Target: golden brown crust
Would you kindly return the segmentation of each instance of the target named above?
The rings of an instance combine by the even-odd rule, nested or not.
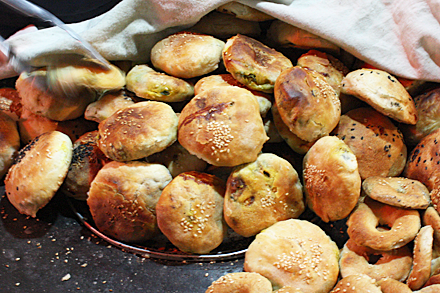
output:
[[[363,274],[355,274],[353,275],[349,275],[341,279],[330,293],[338,293],[342,292],[347,293],[359,293],[363,292],[378,293],[382,293],[381,288],[376,285],[376,281],[372,278],[367,275]]]
[[[404,246],[415,238],[421,226],[421,220],[418,210],[409,210],[391,206],[374,201],[367,198],[364,203],[360,203],[350,216],[347,222],[348,227],[347,232],[351,239],[359,245],[366,246],[376,250],[388,251]],[[381,230],[377,228],[379,224],[388,226],[391,230]]]
[[[0,179],[4,176],[12,165],[17,154],[21,146],[20,143],[20,137],[17,126],[16,122],[5,113],[0,110]]]
[[[412,255],[410,249],[406,246],[388,251],[379,251],[371,249],[367,247],[356,244],[353,239],[349,239],[342,249],[340,260],[339,260],[341,276],[344,278],[350,275],[364,274],[378,281],[385,278],[391,278],[400,281],[404,281],[407,277],[410,271],[412,263]],[[374,263],[369,263],[370,259],[373,259],[375,256],[380,258]]]
[[[224,182],[217,177],[209,174],[192,171],[182,173],[173,179],[164,189],[156,206],[158,226],[162,232],[176,247],[185,252],[201,254],[210,252],[221,244],[226,233],[226,225],[223,218],[223,208],[225,188]]]
[[[303,173],[305,189],[306,201],[308,205],[324,222],[340,220],[348,216],[356,205],[360,196],[361,186],[361,178],[359,173],[355,155],[343,141],[334,136],[326,136],[318,140],[309,150],[303,160]]]
[[[21,99],[16,89],[12,88],[0,88],[0,110],[1,110],[10,116],[13,120],[17,120],[21,115],[21,110],[22,106],[21,103]]]
[[[402,177],[387,177],[373,176],[365,179],[362,184],[362,187],[365,194],[374,199],[383,203],[403,208],[418,209],[427,209],[430,203],[430,197],[428,189],[419,181]]]
[[[20,213],[35,217],[37,212],[51,200],[60,187],[67,173],[72,157],[72,142],[68,136],[58,131],[51,131],[43,134],[35,139],[25,147],[20,150],[14,163],[7,173],[5,180],[5,190],[9,200],[17,209]]]
[[[257,157],[268,138],[265,132],[257,101],[255,97],[248,91],[239,87],[228,86],[209,89],[196,96],[186,105],[179,116],[178,135],[178,142],[191,153],[211,164],[217,166],[233,166],[254,161]]]
[[[372,176],[398,176],[404,169],[407,157],[407,148],[404,141],[403,136],[397,127],[392,123],[390,119],[371,108],[359,108],[350,111],[341,116],[338,126],[334,129],[333,133],[343,140],[350,148],[356,156],[359,166],[359,170],[362,180]]]
[[[414,241],[413,256],[413,265],[410,273],[406,282],[409,287],[413,290],[418,290],[426,283],[429,278],[431,274],[431,265],[433,249],[433,235],[434,229],[430,226],[423,226],[420,230]]]
[[[156,235],[158,231],[156,216],[156,205],[163,189],[170,182],[172,178],[168,170],[163,165],[157,164],[151,164],[139,161],[125,162],[126,163],[113,161],[104,166],[97,174],[92,182],[87,202],[94,221],[99,231],[118,240],[128,242],[141,242],[149,239]]]
[[[410,124],[416,124],[418,116],[414,101],[407,91],[399,81],[388,73],[384,71],[376,69],[358,69],[347,74],[343,80],[341,92],[349,95],[353,95],[367,103],[379,112],[399,122]]]
[[[99,124],[99,130],[100,138],[98,144],[100,148],[106,156],[115,161],[127,161],[140,159],[161,151],[176,141],[178,119],[176,113],[169,105],[162,102],[153,101],[137,102],[133,105],[119,110]]]
[[[404,283],[391,278],[386,278],[378,281],[378,283],[383,293],[412,293],[413,291]]]
[[[277,79],[282,71],[293,66],[292,62],[281,53],[271,48],[252,38],[240,34],[228,39],[223,51],[223,61],[227,71],[237,80],[241,83],[252,89],[269,93],[273,92],[276,79]]]
[[[131,98],[127,96],[122,92],[116,93],[108,93],[104,95],[98,100],[89,104],[86,109],[84,114],[84,118],[99,123],[107,118],[117,111],[128,106],[132,106],[135,102]]]
[[[236,167],[229,177],[227,183],[224,207],[224,216],[227,224],[238,234],[247,237],[252,236],[275,223],[280,221],[298,217],[304,211],[305,207],[303,198],[302,185],[299,179],[296,171],[288,161],[276,155],[267,153],[263,153],[258,156],[257,160],[251,163]]]
[[[300,138],[306,141],[313,141],[319,138],[327,135],[337,126],[341,114],[340,101],[335,91],[325,79],[324,76],[315,71],[296,66],[283,71],[276,81],[274,90],[275,102],[278,108],[279,113],[282,119],[292,132]]]
[[[213,282],[208,288],[205,293],[228,293],[232,292],[249,293],[272,293],[272,286],[269,280],[261,275],[256,273],[244,272],[239,272],[237,273],[229,273],[221,277]]]
[[[440,245],[440,216],[439,214],[434,207],[431,206],[427,208],[423,214],[422,221],[423,219],[423,225],[429,225],[433,228],[434,232],[434,242],[438,245]]]
[[[187,32],[180,32],[169,36],[155,44],[151,50],[151,61],[154,67],[163,71],[173,76],[180,78],[191,78],[203,75],[211,72],[218,68],[225,43],[222,41],[211,36]]]
[[[429,286],[428,286],[421,289],[417,291],[412,291],[415,293],[436,293],[440,292],[440,284],[434,284]]]
[[[259,273],[267,278],[272,282],[274,289],[290,286],[300,289],[304,292],[326,293],[330,291],[337,282],[339,271],[338,261],[339,255],[339,251],[337,246],[324,232],[319,226],[307,221],[294,219],[278,222],[258,234],[255,239],[250,245],[245,255],[244,270],[248,272],[254,272]]]

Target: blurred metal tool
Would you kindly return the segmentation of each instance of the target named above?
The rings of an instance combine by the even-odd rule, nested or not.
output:
[[[37,18],[42,21],[47,22],[62,29],[68,33],[71,37],[78,41],[80,45],[84,48],[87,53],[89,58],[97,60],[103,67],[108,69],[109,65],[108,61],[104,58],[87,42],[73,30],[63,22],[55,16],[46,10],[32,3],[25,0],[0,0],[3,3],[23,14],[26,16]],[[8,49],[8,51],[11,52],[11,48]],[[16,59],[17,55],[12,58]],[[4,40],[2,42],[4,45]]]

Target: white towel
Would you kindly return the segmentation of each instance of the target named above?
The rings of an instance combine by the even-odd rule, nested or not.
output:
[[[248,5],[298,27],[302,28],[331,41],[358,58],[398,76],[414,79],[440,82],[440,0],[282,0],[274,1],[242,0],[238,2]],[[159,40],[172,33],[186,28],[196,23],[200,18],[221,5],[231,1],[225,0],[124,0],[108,12],[93,19],[70,25],[73,29],[89,42],[108,60],[125,60],[148,61],[151,47]],[[34,65],[45,65],[47,55],[80,52],[81,48],[78,43],[58,28],[49,28],[30,33],[13,36],[8,40],[20,56]],[[0,69],[0,79],[3,73]]]

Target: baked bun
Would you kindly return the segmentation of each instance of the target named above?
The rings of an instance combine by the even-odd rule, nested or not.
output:
[[[383,293],[380,287],[376,285],[376,280],[375,280],[367,275],[363,274],[355,274],[353,275],[349,275],[341,279],[336,285],[331,292],[332,293],[342,292],[347,293],[361,293],[365,292],[374,293]]]
[[[292,150],[299,154],[305,154],[315,142],[314,140],[310,142],[303,140],[296,135],[290,131],[289,127],[285,124],[280,115],[276,103],[274,103],[271,109],[273,122],[279,134],[282,138]]]
[[[406,246],[388,251],[379,251],[363,246],[357,244],[351,239],[349,239],[341,250],[341,256],[339,261],[341,277],[344,278],[350,275],[364,274],[378,281],[385,278],[391,278],[402,282],[405,281],[410,271],[412,263],[412,257],[411,250]]]
[[[183,147],[176,141],[176,142],[162,151],[154,154],[146,158],[147,161],[152,162],[156,162],[165,165],[168,169],[173,177],[175,177],[181,173],[189,171],[197,171],[201,172],[205,170],[208,164],[203,160],[194,155],[191,154]]]
[[[274,95],[276,104],[281,118],[291,131],[301,139],[310,142],[327,135],[337,126],[341,114],[340,101],[335,91],[325,79],[323,75],[315,71],[296,66],[282,72],[276,81]]]
[[[246,35],[252,37],[258,37],[261,35],[262,31],[259,23],[254,21],[250,21],[238,18],[232,15],[222,13],[215,11],[213,11],[204,16],[193,26],[188,29],[189,31],[209,35],[221,39],[227,39],[237,34],[241,34]]]
[[[431,193],[431,199],[435,207],[438,203],[437,197],[435,196],[438,191],[433,191],[439,189],[440,175],[440,161],[438,147],[438,143],[440,140],[440,128],[432,132],[423,138],[411,152],[408,156],[408,160],[403,172],[403,176],[409,178],[417,180],[425,185]]]
[[[159,232],[157,225],[156,214],[156,206],[163,189],[173,179],[164,165],[147,163],[142,161],[122,162],[112,161],[105,165],[99,171],[91,184],[90,190],[88,194],[87,202],[94,221],[98,230],[107,235],[121,241],[137,243],[142,242],[151,238]]]
[[[356,205],[360,196],[361,188],[361,178],[359,174],[357,161],[355,156],[348,146],[341,140],[334,136],[327,136],[319,139],[310,149],[306,154],[303,161],[303,172],[306,201],[310,209],[314,211],[324,222],[335,221],[343,219],[347,217]]]
[[[386,204],[403,208],[416,209],[427,209],[430,203],[430,195],[428,189],[419,181],[402,177],[385,177],[373,176],[365,179],[362,183],[362,188],[366,195],[375,200]]]
[[[205,293],[226,293],[235,292],[258,293],[272,293],[272,286],[269,280],[261,275],[256,273],[244,272],[238,272],[236,273],[229,273],[221,277],[212,283],[208,288]]]
[[[265,21],[274,19],[274,17],[267,14],[249,6],[235,1],[230,2],[219,6],[216,10],[222,13],[226,13],[234,16],[237,18],[257,22]]]
[[[384,177],[397,176],[401,173],[405,166],[407,155],[407,148],[404,141],[403,136],[399,130],[392,122],[389,118],[369,107],[367,108],[359,108],[352,110],[341,116],[339,123],[332,133],[344,141],[350,148],[356,156],[358,162],[361,178],[365,179],[372,176],[380,176]]]
[[[219,246],[222,242],[226,234],[227,227],[223,218],[223,208],[225,187],[224,182],[217,177],[209,174],[192,171],[180,174],[171,181],[163,191],[157,204],[156,209],[158,224],[161,231],[176,247],[185,252],[201,254],[208,253]]]
[[[89,121],[82,117],[79,117],[75,119],[63,121],[57,121],[35,114],[24,108],[22,108],[20,119],[18,121],[21,142],[26,145],[31,141],[45,132],[54,131],[59,131],[69,136],[72,141],[74,141],[87,132],[97,129],[98,126],[96,122]]]
[[[178,140],[183,147],[196,156],[215,166],[236,166],[245,163],[255,161],[262,148],[263,144],[268,140],[260,114],[257,100],[249,91],[238,87],[226,86],[224,87],[216,87],[203,92],[192,99],[183,109],[179,117],[178,134]]]
[[[0,174],[0,179],[4,176],[12,165],[21,147],[20,142],[20,137],[17,125],[15,121],[8,115],[0,110]]]
[[[227,224],[238,234],[247,237],[255,235],[264,229],[279,221],[300,217],[305,208],[303,197],[302,186],[296,171],[288,161],[274,154],[264,153],[259,155],[256,161],[236,167],[228,178],[224,207],[224,216]]]
[[[413,291],[416,293],[436,293],[440,292],[440,284],[434,284],[429,286],[428,286],[421,289],[417,291]]]
[[[424,93],[419,95],[414,98],[415,105],[418,115],[418,119],[415,125],[404,124],[400,125],[400,127],[405,137],[405,141],[411,146],[414,146],[419,143],[421,139],[436,129],[440,128],[440,88],[436,88]]]
[[[22,106],[21,103],[21,99],[16,89],[10,88],[0,88],[0,110],[5,113],[9,116],[15,121],[17,121],[21,115],[21,110]]]
[[[290,47],[302,49],[318,49],[331,52],[338,53],[340,50],[340,48],[331,42],[307,31],[295,26],[289,24],[280,20],[276,20],[271,23],[267,34],[274,45],[278,47]]]
[[[84,115],[85,119],[99,123],[109,117],[117,111],[131,105],[136,104],[133,100],[122,92],[118,92],[114,93],[111,92],[104,95],[98,100],[89,104],[86,108]]]
[[[434,241],[436,246],[440,246],[440,216],[439,214],[434,207],[430,206],[424,211],[422,219],[423,223],[423,225],[428,226],[428,225],[432,227],[434,231]]]
[[[385,278],[383,279],[382,279],[377,282],[381,289],[383,293],[412,293],[413,291],[404,283],[391,278]]]
[[[388,73],[384,71],[376,69],[358,69],[347,74],[342,81],[342,93],[355,96],[368,104],[379,112],[399,122],[410,124],[416,124],[418,116],[414,101],[407,91],[399,81]]]
[[[265,117],[272,105],[272,99],[271,95],[258,91],[250,89],[246,87],[235,79],[231,74],[221,74],[217,75],[210,75],[203,78],[198,81],[195,85],[194,90],[196,95],[197,95],[203,92],[214,87],[223,86],[237,86],[249,90],[256,98],[259,104],[260,113],[262,117]]]
[[[180,102],[191,98],[194,94],[194,90],[193,86],[184,80],[163,73],[157,72],[147,65],[135,65],[128,73],[126,79],[126,89],[133,92],[139,97],[146,99],[165,102]]]
[[[412,241],[416,236],[421,226],[421,220],[418,210],[405,209],[391,206],[366,198],[364,202],[359,204],[350,216],[347,222],[348,227],[347,232],[350,238],[359,245],[365,246],[375,250],[388,251],[402,247]],[[379,227],[379,224],[389,226],[390,230],[384,230]]]
[[[72,161],[65,179],[60,189],[63,193],[78,200],[86,200],[88,196],[87,193],[89,191],[91,183],[98,172],[109,159],[101,151],[98,146],[99,132],[96,130],[84,134],[74,142],[73,146]]]
[[[427,282],[431,275],[431,265],[433,250],[433,235],[434,231],[431,226],[423,226],[420,230],[416,237],[414,242],[413,257],[413,265],[410,273],[406,282],[412,290],[418,290]]]
[[[158,152],[162,151],[176,141],[178,119],[176,113],[169,105],[162,102],[152,101],[146,101],[137,103],[119,110],[99,124],[99,130],[100,138],[98,144],[100,148],[106,156],[115,161],[128,161],[141,159]]]
[[[300,289],[305,292],[313,292],[320,293],[329,292],[337,282],[339,271],[338,261],[339,255],[339,251],[337,246],[324,232],[319,226],[307,221],[294,219],[278,222],[258,234],[255,239],[250,245],[245,255],[244,270],[248,272],[257,272],[270,280],[275,290],[285,286],[289,286]]]
[[[5,189],[7,197],[12,204],[20,213],[35,217],[38,210],[44,207],[53,197],[60,187],[68,171],[72,157],[72,142],[68,136],[58,131],[51,131],[43,134],[35,139],[25,147],[20,150],[14,164],[9,170],[5,179]]]
[[[43,116],[52,120],[61,121],[74,119],[83,115],[87,105],[95,100],[95,94],[83,87],[79,92],[74,95],[61,94],[57,94],[50,90],[49,89],[46,79],[47,73],[45,69],[41,69],[30,73],[22,72],[16,82],[16,88],[21,99],[22,106],[35,114]]]
[[[276,80],[282,71],[293,66],[291,61],[281,53],[252,38],[239,34],[228,39],[223,50],[223,61],[226,69],[236,80],[252,89],[269,93],[273,92]]]
[[[191,78],[201,76],[209,73],[217,69],[221,60],[222,51],[225,44],[224,42],[211,36],[187,32],[181,32],[171,35],[156,43],[151,50],[151,61],[154,67],[178,78]]]

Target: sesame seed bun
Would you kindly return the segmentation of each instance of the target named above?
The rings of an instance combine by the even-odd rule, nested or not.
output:
[[[377,285],[375,280],[367,275],[363,274],[353,274],[355,275],[350,275],[343,278],[336,285],[331,292],[334,293],[340,292],[349,293],[360,293],[364,292],[375,293],[382,293],[381,288]]]
[[[12,165],[14,160],[17,155],[20,148],[20,137],[17,126],[16,122],[8,115],[0,110],[0,174],[0,179],[4,176]]]
[[[337,282],[339,273],[339,266],[338,264],[339,252],[337,245],[329,238],[319,226],[307,221],[294,219],[278,222],[258,234],[255,239],[250,245],[245,255],[244,270],[248,272],[255,272],[260,274],[269,279],[276,290],[284,286],[290,286],[300,289],[305,292],[326,293],[330,291]]]
[[[259,155],[256,161],[236,167],[229,177],[227,183],[224,208],[224,216],[227,223],[234,231],[240,235],[247,237],[255,235],[264,229],[279,221],[295,218],[299,217],[305,208],[303,197],[302,186],[296,171],[288,161],[276,155],[268,153],[264,153]]]
[[[272,286],[269,280],[261,275],[256,273],[242,272],[236,273],[229,273],[221,277],[213,282],[208,288],[205,293],[226,293],[235,292],[258,293],[272,293]]]
[[[385,177],[394,176],[398,176],[404,169],[407,157],[407,148],[400,130],[394,125],[390,119],[373,109],[369,108],[359,108],[352,110],[341,116],[338,126],[334,129],[332,133],[344,141],[350,148],[356,156],[358,162],[360,176],[364,179],[373,176],[380,176]]]
[[[154,101],[146,101],[144,102],[139,102],[119,110],[106,119],[101,122],[98,127],[100,136],[98,143],[99,147],[106,156],[115,161],[128,161],[141,159],[165,149],[176,141],[178,117],[172,108],[166,103]]]
[[[263,144],[268,140],[260,113],[257,99],[247,90],[232,86],[216,87],[203,92],[192,99],[183,109],[179,117],[178,134],[178,140],[183,147],[196,156],[215,166],[232,166],[255,161],[262,148]]]
[[[68,136],[58,131],[52,131],[43,134],[35,139],[21,150],[18,155],[14,164],[10,169],[5,179],[5,188],[7,196],[10,201],[17,209],[20,213],[35,217],[38,211],[48,203],[53,197],[60,187],[67,173],[72,157],[72,142]]]
[[[118,240],[132,243],[142,242],[151,238],[159,232],[157,225],[156,212],[156,206],[163,189],[172,179],[170,173],[163,165],[157,164],[152,164],[140,161],[124,162],[118,162],[114,161],[105,165],[97,174],[91,184],[90,190],[88,194],[87,202],[94,221],[98,229],[103,233]]]
[[[281,118],[291,131],[301,139],[310,142],[327,135],[336,127],[339,121],[341,113],[341,107],[339,99],[335,91],[326,80],[323,75],[313,70],[295,66],[282,72],[276,81],[274,94],[277,107]]]
[[[192,171],[179,174],[165,188],[162,193],[156,206],[157,219],[159,228],[166,237],[178,248],[182,251],[199,254],[208,253],[220,245],[226,234],[226,225],[223,218],[223,208],[225,187],[223,181],[216,177],[209,174]]]
[[[154,67],[171,75],[180,78],[191,78],[201,76],[209,73],[217,69],[221,60],[221,53],[225,44],[224,42],[211,36],[187,32],[180,32],[171,35],[156,43],[151,50],[151,61]]]
[[[324,222],[334,221],[343,219],[347,217],[356,205],[360,196],[361,188],[361,178],[359,174],[357,161],[355,156],[348,146],[341,140],[334,136],[327,136],[319,139],[310,149],[305,156],[303,162],[303,172],[306,201],[310,209],[314,211]]]

